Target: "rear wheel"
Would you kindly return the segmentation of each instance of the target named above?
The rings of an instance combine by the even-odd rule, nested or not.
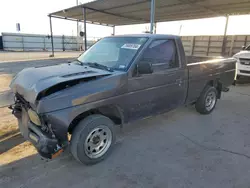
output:
[[[215,88],[211,86],[206,86],[206,87],[201,94],[197,101],[195,105],[197,111],[202,114],[207,114],[211,113],[214,109],[216,105],[217,101],[217,92],[216,88]]]
[[[74,157],[79,161],[83,163],[88,165],[97,163],[105,159],[111,151],[115,141],[114,123],[108,118],[102,115],[91,115],[82,120],[73,131],[70,146],[71,152]]]

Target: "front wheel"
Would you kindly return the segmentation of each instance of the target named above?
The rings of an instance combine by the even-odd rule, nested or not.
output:
[[[111,151],[115,141],[115,137],[114,124],[109,118],[102,115],[91,115],[82,120],[73,131],[71,140],[70,145],[71,152],[74,157],[79,161],[85,164],[89,165],[97,163],[105,159]]]
[[[197,112],[201,113],[202,114],[207,114],[211,113],[214,109],[216,105],[217,101],[217,92],[216,88],[215,88],[211,86],[206,86],[206,87],[201,94],[197,101],[195,105]]]

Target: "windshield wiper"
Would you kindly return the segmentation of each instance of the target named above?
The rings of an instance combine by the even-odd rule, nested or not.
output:
[[[106,66],[95,62],[90,62],[84,63],[82,62],[83,65],[85,65],[85,64],[91,67],[96,68],[97,68],[109,71],[109,72],[113,72],[112,68]]]
[[[72,61],[76,61],[81,65],[83,65],[83,62],[78,59],[76,59]]]

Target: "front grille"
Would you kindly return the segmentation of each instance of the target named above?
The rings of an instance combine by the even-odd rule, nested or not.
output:
[[[250,59],[240,58],[240,62],[242,65],[246,65],[250,66]]]
[[[240,73],[250,74],[250,71],[242,70],[240,70]]]

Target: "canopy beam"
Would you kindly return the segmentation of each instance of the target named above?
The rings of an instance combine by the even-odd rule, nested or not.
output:
[[[50,17],[61,19],[66,20],[79,22],[84,23],[84,20],[75,19],[71,18],[64,17],[53,15],[47,15]],[[97,22],[87,21],[86,19],[86,23],[90,24],[99,25],[111,27],[112,27],[115,25],[105,24]]]

